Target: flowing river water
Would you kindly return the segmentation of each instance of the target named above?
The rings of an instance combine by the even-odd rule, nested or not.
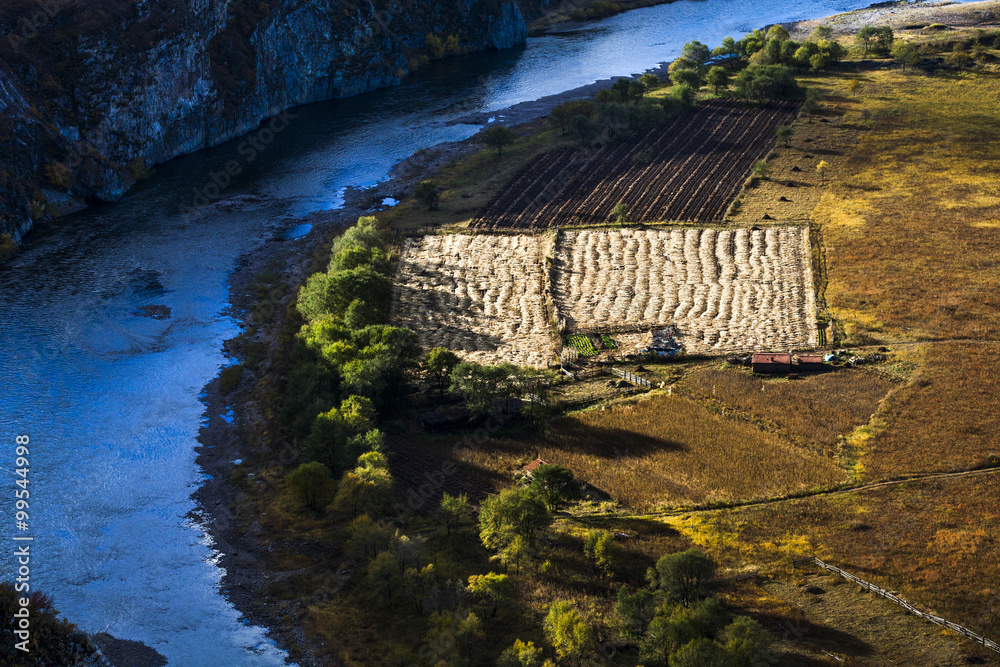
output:
[[[191,495],[205,477],[195,462],[196,439],[203,419],[202,389],[227,362],[221,343],[240,331],[228,313],[227,281],[239,257],[274,235],[296,215],[337,207],[344,187],[370,185],[384,178],[395,163],[424,147],[470,137],[480,127],[457,122],[473,112],[491,112],[617,75],[636,74],[678,55],[684,42],[695,39],[710,45],[770,23],[821,17],[867,5],[847,0],[686,0],[632,12],[532,40],[522,49],[453,59],[407,79],[400,87],[297,109],[287,127],[250,164],[239,151],[240,140],[171,161],[120,201],[39,226],[25,241],[21,254],[0,269],[0,457],[4,503],[13,504],[15,435],[29,434],[31,510],[28,533],[18,531],[6,506],[0,534],[8,547],[15,533],[32,535],[31,583],[52,596],[61,614],[84,630],[145,642],[178,666],[283,664],[285,657],[260,627],[250,626],[218,591],[222,571],[202,526],[187,517],[195,507]],[[234,158],[244,169],[222,196],[262,195],[240,206],[214,206],[187,220],[180,212]],[[0,577],[11,581],[17,572],[14,557],[0,558]]]

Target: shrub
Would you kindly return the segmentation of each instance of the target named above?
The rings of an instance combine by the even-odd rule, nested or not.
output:
[[[285,477],[285,481],[288,487],[307,508],[316,511],[320,510],[328,504],[333,494],[334,484],[332,477],[328,468],[320,462],[310,462],[301,465]]]
[[[794,97],[800,95],[801,91],[790,71],[787,67],[779,65],[760,66],[756,65],[750,65],[737,76],[734,85],[734,91],[736,95],[752,102],[763,103],[770,101]]]
[[[440,197],[436,181],[429,179],[420,182],[415,192],[415,198],[421,203],[426,206],[428,210],[434,210],[438,208]]]
[[[690,604],[704,596],[706,584],[714,575],[715,563],[699,549],[691,549],[687,551],[665,555],[659,559],[654,568],[650,568],[648,578],[671,598],[676,599],[685,604]]]
[[[584,553],[586,558],[593,561],[598,568],[609,575],[621,557],[621,549],[615,541],[614,536],[610,531],[591,531],[584,542]]]
[[[569,600],[557,600],[552,605],[543,625],[546,637],[555,649],[558,657],[562,659],[572,659],[581,657],[588,654],[594,642],[594,632],[584,621],[578,612]]]

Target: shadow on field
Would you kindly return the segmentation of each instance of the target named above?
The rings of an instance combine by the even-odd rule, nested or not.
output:
[[[602,458],[611,459],[630,457],[641,457],[655,452],[676,451],[686,451],[688,446],[669,439],[657,438],[623,429],[595,427],[570,418],[556,420],[552,427],[550,441],[553,446],[564,446],[575,451]]]

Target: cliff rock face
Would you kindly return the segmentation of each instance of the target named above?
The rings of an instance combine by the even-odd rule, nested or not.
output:
[[[78,199],[111,201],[120,198],[148,166],[243,135],[283,109],[310,102],[353,95],[396,84],[410,71],[432,58],[486,49],[504,49],[526,41],[526,23],[514,0],[239,0],[9,0],[0,20],[0,234],[9,233],[16,241],[38,216],[57,213],[69,194]]]

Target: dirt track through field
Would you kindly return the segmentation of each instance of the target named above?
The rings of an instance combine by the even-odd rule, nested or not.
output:
[[[740,229],[604,230],[564,232],[557,243],[554,297],[559,315],[566,320],[568,329],[594,330],[604,326],[634,326],[639,329],[665,325],[676,325],[685,354],[714,354],[813,347],[818,343],[807,229],[797,227],[756,230]]]

